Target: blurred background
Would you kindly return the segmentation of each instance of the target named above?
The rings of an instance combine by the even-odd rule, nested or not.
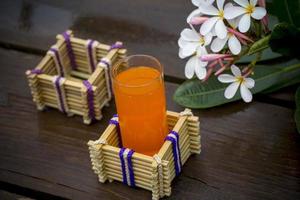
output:
[[[43,0],[39,1],[29,0],[2,0],[0,8],[0,45],[6,47],[43,55],[46,51],[55,41],[56,34],[61,33],[67,29],[73,29],[75,36],[86,38],[92,38],[105,43],[112,43],[117,40],[123,41],[130,54],[150,54],[160,59],[163,64],[169,66],[166,69],[166,74],[184,78],[184,62],[177,57],[178,51],[177,41],[181,30],[186,26],[186,17],[195,8],[192,3],[181,0],[174,0],[170,1],[158,0],[153,1],[145,0],[134,1],[112,0],[107,1],[91,0],[87,1],[83,0],[62,1],[58,0]]]

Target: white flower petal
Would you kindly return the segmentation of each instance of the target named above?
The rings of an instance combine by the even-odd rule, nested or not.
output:
[[[257,0],[250,0],[250,4],[253,6],[255,6],[257,4]]]
[[[215,29],[217,37],[221,38],[219,39],[224,39],[227,35],[227,29],[223,21],[224,20],[220,20],[220,19],[216,22]]]
[[[208,64],[208,62],[201,61],[199,57],[198,56],[199,62],[199,66],[202,67],[206,67]]]
[[[224,2],[226,0],[217,0],[217,6],[219,10],[223,10]]]
[[[196,6],[199,6],[201,1],[202,0],[192,0],[192,4]]]
[[[179,58],[183,59],[187,56],[184,56],[182,53],[182,47],[181,49],[180,47],[179,52],[178,54]]]
[[[250,78],[245,78],[245,82],[244,83],[246,87],[251,89],[252,88],[255,86],[255,82],[254,79]]]
[[[200,58],[201,55],[206,55],[207,53],[207,51],[205,47],[201,46],[199,47],[198,48],[196,54],[197,59],[198,57],[196,65],[202,67],[206,67],[208,63],[208,62],[201,61]]]
[[[235,2],[241,6],[246,7],[250,4],[249,3],[247,0],[234,0]]]
[[[250,27],[251,22],[250,15],[248,14],[244,14],[240,20],[239,24],[239,28],[240,32],[244,33],[248,31]]]
[[[190,56],[196,52],[197,47],[199,47],[199,42],[190,42],[188,43],[184,46],[182,48],[183,52],[182,50],[182,55],[185,56]]]
[[[226,89],[224,94],[225,98],[230,99],[234,96],[237,91],[240,84],[238,82],[234,82],[230,84]]]
[[[231,68],[231,70],[234,76],[237,77],[241,76],[241,72],[239,68],[235,65],[232,65]]]
[[[212,35],[213,34],[209,33],[205,35],[204,38],[204,46],[206,46],[210,44],[212,40]]]
[[[200,11],[200,9],[195,9],[195,10],[191,12],[187,18],[187,23],[190,23],[192,19],[193,18],[199,16],[201,16],[202,15]]]
[[[232,28],[236,29],[238,26],[241,16],[239,16],[233,19],[228,20],[230,19],[227,20],[227,21]]]
[[[197,32],[191,29],[186,28],[181,32],[181,36],[184,40],[189,41],[196,41],[198,42],[200,38],[200,37]]]
[[[182,48],[188,44],[189,42],[185,40],[181,37],[180,37],[178,41],[178,45],[181,49]]]
[[[203,23],[200,29],[200,33],[203,35],[205,35],[209,33],[214,26],[218,19],[218,17],[213,17],[211,18],[210,18]]]
[[[226,43],[228,39],[228,37],[227,37],[223,39],[221,39],[217,37],[218,38],[215,38],[211,45],[211,50],[214,52],[218,52],[222,50]]]
[[[215,29],[212,29],[210,32],[211,35],[212,33],[212,36],[216,36]]]
[[[215,16],[219,14],[218,8],[217,10],[213,5],[205,4],[200,4],[199,8],[202,13],[206,15],[211,15]]]
[[[255,19],[259,20],[263,18],[266,14],[266,9],[261,7],[255,7],[255,8],[252,14],[251,13],[251,17],[253,17]]]
[[[198,58],[195,56],[191,57],[187,62],[185,68],[185,76],[189,79],[193,78],[195,70],[196,63]]]
[[[200,4],[208,4],[209,5],[213,3],[215,1],[213,0],[192,0],[192,3],[196,6],[200,6]]]
[[[241,51],[241,45],[239,40],[233,35],[229,38],[228,42],[228,46],[230,50],[234,55],[238,55]]]
[[[223,83],[229,83],[237,81],[235,80],[237,79],[233,76],[228,74],[222,74],[218,76],[218,80]]]
[[[198,47],[197,56],[200,57],[202,55],[207,55],[208,54],[206,48],[204,47],[200,47],[199,49]]]
[[[207,73],[207,71],[205,67],[201,67],[200,65],[196,66],[195,67],[195,71],[197,77],[199,77],[197,78],[201,80],[205,78]],[[199,60],[201,63],[200,59]]]
[[[230,3],[226,3],[224,9],[225,9],[229,7],[233,6],[233,4],[229,2]]]
[[[246,11],[244,8],[236,6],[229,6],[225,8],[224,11],[224,18],[227,19],[233,19],[247,12]]]
[[[252,94],[248,88],[243,84],[241,84],[240,89],[240,93],[242,98],[246,103],[247,101],[247,103],[252,101]]]

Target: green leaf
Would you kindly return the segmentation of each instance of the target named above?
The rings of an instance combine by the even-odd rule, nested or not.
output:
[[[272,50],[273,51],[281,54],[285,56],[288,56],[300,58],[299,48],[300,44],[300,30],[294,26],[290,25],[286,23],[281,23],[277,25],[276,25],[273,30],[269,41],[269,44]]]
[[[296,104],[296,108],[295,115],[294,115],[296,126],[299,134],[300,132],[300,88],[299,86],[296,92],[295,98]]]
[[[281,57],[281,54],[280,54],[273,52],[272,51],[270,48],[265,49],[262,53],[262,55],[260,61],[266,61],[271,60],[276,58]],[[255,59],[255,55],[250,55],[252,56],[244,56],[236,63],[249,63],[253,60]]]
[[[271,35],[268,35],[264,37],[257,41],[253,44],[252,45],[249,50],[248,53],[248,55],[251,55],[262,51],[269,47],[269,40]]]
[[[300,0],[273,0],[273,2],[267,5],[268,12],[273,15],[277,16],[280,22],[286,22],[293,25],[297,27],[300,27],[300,19],[299,21],[300,15]]]
[[[280,89],[293,85],[300,83],[300,75],[298,76],[295,77],[295,78],[288,80],[290,81],[283,80],[282,82],[278,82],[278,83],[270,87],[263,91],[264,94],[271,93]]]
[[[181,105],[186,107],[195,108],[207,108],[242,99],[238,91],[234,98],[228,100],[224,96],[224,92],[228,85],[219,82],[215,76],[212,76],[207,82],[203,83],[197,79],[187,80],[182,85],[178,87],[173,97],[176,102]],[[295,64],[293,61],[293,65],[287,67],[277,66],[257,66],[255,69],[255,75],[251,77],[256,81],[255,87],[250,91],[255,94],[262,91],[279,82],[284,81],[286,82],[295,77],[300,75],[300,63]]]

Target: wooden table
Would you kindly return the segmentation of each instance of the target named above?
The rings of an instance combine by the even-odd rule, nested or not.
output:
[[[120,183],[100,184],[91,168],[87,144],[88,139],[97,139],[106,126],[110,117],[116,112],[114,103],[109,107],[104,109],[104,119],[90,126],[83,125],[81,117],[69,118],[56,110],[50,109],[44,112],[38,112],[32,100],[24,73],[26,69],[33,68],[41,59],[49,47],[55,40],[55,35],[69,28],[79,37],[95,39],[109,43],[119,40],[123,40],[130,54],[140,53],[154,55],[165,65],[168,110],[180,111],[184,109],[172,101],[172,95],[178,86],[184,79],[184,62],[177,57],[177,41],[180,32],[185,26],[186,15],[194,9],[191,3],[180,0],[166,1],[161,0],[153,1],[146,0],[132,1],[111,0],[107,1],[92,0],[88,1],[77,0],[69,1],[40,1],[2,0],[0,4],[0,154],[0,199],[24,198],[73,199],[151,199],[151,193],[141,189],[132,189]],[[300,199],[300,138],[296,131],[293,119],[294,105],[293,94],[295,86],[270,95],[255,95],[252,103],[237,102],[206,110],[194,110],[193,112],[201,118],[202,154],[190,158],[184,167],[181,175],[174,180],[171,199]]]

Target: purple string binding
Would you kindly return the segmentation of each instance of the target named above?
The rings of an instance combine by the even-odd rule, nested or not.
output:
[[[121,162],[122,175],[123,183],[132,186],[130,187],[135,187],[135,182],[133,169],[132,162],[132,157],[134,153],[134,151],[133,150],[129,150],[127,157],[127,166],[129,178],[129,184],[127,178],[126,164],[123,156],[126,149],[127,148],[121,148],[119,153],[119,157]]]
[[[112,45],[111,44],[109,51],[113,50],[114,49],[119,49],[123,47],[123,44],[121,43],[116,43]]]
[[[101,58],[100,62],[106,65],[107,69],[108,67],[109,69],[110,65],[106,60],[102,59]]]
[[[30,70],[30,73],[33,74],[38,74],[36,75],[41,74],[44,72],[40,69],[34,69]]]
[[[94,57],[93,59],[93,54],[92,50],[93,44],[95,41],[94,40],[90,40],[88,44],[88,53],[90,65],[92,68],[93,73],[95,69]]]
[[[65,40],[67,51],[70,61],[72,69],[75,70],[77,69],[77,66],[75,60],[75,56],[73,51],[72,46],[70,39],[70,35],[66,32],[65,33],[64,31],[63,36]]]
[[[179,142],[179,134],[175,131],[171,130],[173,131],[169,132],[176,136],[177,142],[177,147],[179,155],[179,158],[180,166],[182,166],[181,156]]]
[[[130,182],[131,187],[135,187],[135,182],[133,169],[132,162],[132,158],[134,151],[132,150],[130,150],[127,157],[128,168],[129,172]]]
[[[95,118],[94,103],[94,94],[92,89],[92,85],[88,82],[90,81],[84,80],[86,81],[83,81],[84,86],[87,88],[87,98],[89,110],[89,116],[94,122]]]
[[[182,167],[180,151],[179,144],[179,136],[177,132],[173,131],[171,131],[168,135],[165,140],[167,140],[171,142],[172,144],[172,149],[174,162],[176,177],[181,171],[181,167]],[[175,138],[171,136],[171,135],[175,136]]]
[[[118,121],[116,120],[111,119],[109,122],[109,124],[114,124],[116,126],[117,130],[118,139],[119,143],[118,145],[120,148],[123,147],[121,135],[120,130],[120,126]],[[114,117],[118,117],[118,115],[116,114],[114,115],[112,116]]]
[[[126,148],[121,148],[119,153],[119,157],[121,162],[121,166],[122,172],[123,182],[124,184],[128,184],[127,181],[126,170],[125,166],[125,162],[123,156],[125,149]]]
[[[63,76],[64,76],[64,73],[62,63],[57,49],[55,48],[50,48],[50,51],[54,53],[54,57],[55,56],[59,66],[60,75]]]
[[[55,86],[58,96],[61,107],[61,111],[64,113],[66,113],[65,106],[64,108],[64,103],[61,90],[60,87],[60,80],[63,78],[59,76],[58,75],[55,81]]]

